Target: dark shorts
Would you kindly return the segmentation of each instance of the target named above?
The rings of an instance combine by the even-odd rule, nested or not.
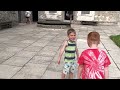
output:
[[[30,17],[25,17],[28,18]]]

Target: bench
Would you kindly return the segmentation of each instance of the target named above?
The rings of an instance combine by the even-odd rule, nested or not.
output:
[[[8,28],[12,28],[12,21],[7,21],[9,22],[0,22],[0,29]]]

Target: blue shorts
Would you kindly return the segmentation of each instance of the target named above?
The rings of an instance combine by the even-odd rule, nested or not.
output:
[[[69,74],[70,72],[73,73],[75,72],[76,66],[75,62],[65,62],[63,70],[64,75],[65,74]]]

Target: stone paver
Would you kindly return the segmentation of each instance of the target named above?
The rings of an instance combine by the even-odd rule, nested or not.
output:
[[[57,63],[53,62],[48,66],[47,70],[56,71],[54,72],[58,71],[56,72],[62,72],[63,64],[62,62],[59,66]]]
[[[30,52],[34,51],[32,52],[37,52],[41,50],[43,47],[30,45],[30,46],[27,47],[23,50],[28,51],[32,51]]]
[[[5,50],[5,51],[10,52],[18,52],[22,50],[24,48],[16,47],[7,47]]]
[[[44,56],[35,56],[31,59],[30,63],[39,64],[45,64],[49,65],[51,62],[53,58],[54,57],[50,57],[46,56],[48,57]]]
[[[61,79],[61,72],[57,72],[49,70],[47,70],[44,75],[44,76],[41,77],[41,79],[56,79],[54,78],[58,79]]]
[[[10,79],[15,73],[19,71],[22,67],[13,66],[7,65],[0,65],[0,78],[3,79]]]
[[[37,64],[29,63],[25,65],[21,70],[22,71],[20,71],[15,75],[11,78],[18,79],[32,79],[32,78],[36,79],[40,79],[44,73],[46,69],[46,67],[49,65],[41,64]]]
[[[20,66],[22,67],[24,65],[30,60],[30,58],[24,57],[11,57],[11,58],[2,63],[2,64],[7,65]]]
[[[0,52],[0,58],[5,59],[7,59],[13,56],[14,54],[15,56],[15,52],[11,52],[5,51],[4,50]]]
[[[36,53],[37,52],[32,52],[23,50],[23,51],[18,52],[15,56],[24,57],[28,57],[32,58]]]
[[[64,60],[64,56],[63,54],[62,59],[60,65],[57,64],[57,61],[59,53],[60,47],[64,40],[67,36],[66,35],[67,29],[57,29],[45,28],[37,27],[36,23],[32,23],[34,24],[26,25],[18,25],[17,27],[9,28],[5,30],[0,31],[0,78],[13,79],[60,79],[61,77],[61,73],[63,66]],[[109,73],[110,79],[120,79],[120,50],[109,37],[111,35],[115,35],[120,34],[120,27],[116,26],[100,26],[80,25],[72,25],[72,29],[73,28],[76,30],[77,34],[77,44],[79,51],[80,55],[84,49],[88,48],[88,46],[86,41],[87,37],[87,34],[92,31],[96,31],[100,33],[101,37],[101,41],[99,47],[105,51],[109,57],[111,62],[111,64],[109,68]],[[75,73],[74,78],[77,79],[77,68]]]

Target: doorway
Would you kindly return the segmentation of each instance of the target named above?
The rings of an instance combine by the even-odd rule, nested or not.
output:
[[[32,11],[32,20],[33,22],[37,22],[38,20],[38,11]]]
[[[70,16],[71,16],[71,20],[73,20],[73,11],[65,11],[65,17],[64,15],[65,19],[64,17],[65,20],[70,20]]]
[[[21,11],[18,11],[18,20],[20,24],[21,22]]]

